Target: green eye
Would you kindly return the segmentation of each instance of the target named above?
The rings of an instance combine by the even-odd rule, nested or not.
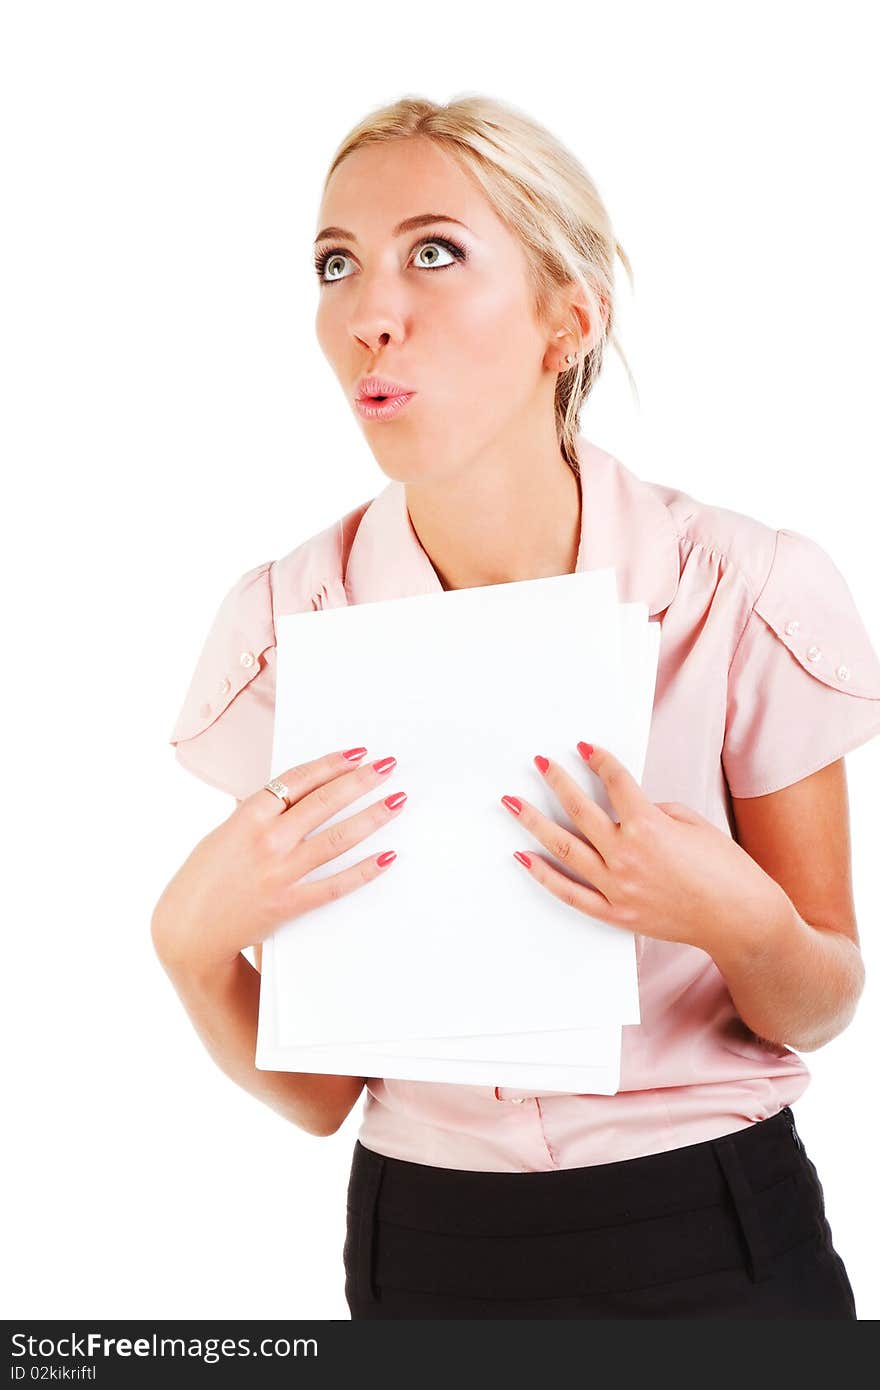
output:
[[[343,253],[337,251],[328,253],[323,259],[320,258],[316,259],[316,269],[319,276],[323,276],[324,271],[327,265],[336,260],[346,260]],[[344,278],[339,276],[334,276],[333,279]]]
[[[442,246],[453,259],[443,264],[431,266],[423,265],[416,268],[423,269],[444,269],[449,268],[458,261],[463,262],[468,259],[468,253],[464,246],[450,238],[444,237],[423,237],[413,246],[413,251],[419,251],[425,247]],[[347,259],[347,254],[340,248],[332,248],[315,256],[315,269],[320,283],[329,284],[348,277],[344,275],[325,277],[326,268],[334,261]]]

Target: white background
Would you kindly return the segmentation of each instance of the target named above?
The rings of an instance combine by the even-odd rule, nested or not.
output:
[[[5,1317],[345,1317],[342,1256],[346,1180],[362,1102],[329,1140],[303,1134],[227,1080],[207,1056],[150,948],[150,912],[169,876],[233,802],[180,769],[166,741],[218,600],[245,570],[287,552],[386,483],[313,336],[318,292],[310,259],[322,178],[335,145],[366,111],[408,92],[443,100],[476,90],[513,103],[556,131],[593,173],[636,273],[634,296],[619,266],[621,339],[641,390],[637,406],[615,353],[582,417],[582,430],[641,476],[813,536],[841,567],[876,644],[880,636],[877,548],[878,221],[874,169],[877,108],[869,7],[859,4],[557,4],[517,16],[507,4],[450,7],[193,3],[5,4],[0,64],[4,251],[2,255],[6,798],[4,1025],[7,1095]],[[808,1060],[814,1078],[795,1115],[825,1188],[827,1214],[864,1319],[880,1316],[874,1139],[878,990],[877,744],[848,757],[856,902],[869,981],[854,1024]]]

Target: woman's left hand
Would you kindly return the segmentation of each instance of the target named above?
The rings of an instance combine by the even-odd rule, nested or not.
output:
[[[535,761],[579,835],[569,832],[520,798],[519,820],[565,869],[564,873],[535,853],[528,856],[530,874],[559,899],[587,915],[652,938],[695,945],[711,953],[713,944],[724,941],[729,948],[732,932],[746,935],[766,920],[777,920],[786,896],[780,885],[730,837],[692,809],[678,802],[651,802],[626,767],[606,749],[579,743],[581,754],[602,782],[620,821],[617,825],[560,765],[539,755]]]

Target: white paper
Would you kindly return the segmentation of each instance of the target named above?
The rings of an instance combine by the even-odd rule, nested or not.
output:
[[[612,1026],[599,1029],[549,1030],[489,1035],[419,1037],[400,1040],[385,1038],[368,1043],[352,1043],[354,1060],[360,1058],[372,1068],[380,1048],[386,1059],[389,1054],[401,1058],[422,1058],[538,1062],[582,1066],[577,1058],[590,1059],[612,1054],[612,1050],[620,1045],[620,1028]],[[620,605],[623,669],[623,697],[628,702],[627,723],[633,734],[631,770],[637,769],[642,780],[649,736],[659,652],[660,624],[646,622],[648,608],[642,604]],[[309,1049],[298,1049],[296,1053],[303,1064],[321,1059],[321,1048],[335,1044],[323,1044]]]
[[[538,1032],[409,1039],[308,1047],[284,1047],[278,1044],[274,1008],[263,1006],[276,996],[263,989],[257,1063],[262,1068],[382,1076],[539,1089],[542,1094],[571,1093],[614,1094],[619,1087],[620,1031],[619,1027],[546,1030]],[[622,691],[633,741],[624,760],[641,781],[652,712],[660,633],[659,624],[645,622],[647,610],[644,604],[618,605],[622,635],[623,680]],[[509,592],[513,586],[498,586]]]
[[[542,1092],[605,1094],[616,1094],[620,1079],[620,1029],[584,1030],[590,1034],[591,1064],[565,1065],[551,1059],[509,1061],[476,1057],[412,1057],[380,1052],[371,1047],[345,1043],[334,1046],[286,1048],[277,1042],[276,991],[263,989],[260,998],[260,1017],[255,1064],[258,1069],[327,1074],[371,1076],[383,1078],[538,1090]]]
[[[498,800],[503,790],[520,788],[547,815],[573,830],[559,803],[531,762],[531,749],[542,749],[559,762],[602,804],[605,788],[576,752],[576,741],[587,735],[612,748],[619,744],[619,611],[612,571],[590,572],[497,587],[494,599],[480,588],[279,618],[274,773],[350,738],[353,702],[364,742],[379,755],[393,749],[399,762],[385,786],[406,786],[410,804],[387,829],[400,856],[391,871],[361,890],[282,926],[271,939],[271,966],[280,994],[280,1040],[284,1045],[514,1031],[639,1021],[633,934],[570,908],[527,877],[511,857],[523,834]],[[338,871],[364,857],[364,842],[307,875],[306,881]],[[325,822],[321,829],[352,814],[356,802]]]

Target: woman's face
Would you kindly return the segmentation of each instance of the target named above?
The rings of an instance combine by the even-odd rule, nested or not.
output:
[[[421,137],[362,148],[345,158],[332,175],[319,213],[318,228],[347,229],[318,239],[316,256],[329,252],[319,276],[316,335],[380,466],[391,479],[417,482],[457,471],[488,447],[502,447],[534,432],[536,421],[551,421],[558,363],[543,367],[550,335],[535,320],[524,254],[517,239],[494,213],[481,188],[438,145]],[[362,419],[354,404],[361,377],[381,376],[417,392],[408,404],[388,420]],[[428,213],[431,222],[395,233],[396,223]],[[461,257],[445,241],[450,238],[462,247]]]

